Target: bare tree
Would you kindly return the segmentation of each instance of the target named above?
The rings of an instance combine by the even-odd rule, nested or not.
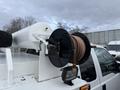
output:
[[[34,20],[36,19],[30,16],[29,17],[25,17],[24,20],[23,28],[31,25],[37,22],[38,21]]]
[[[57,25],[58,28],[62,28],[70,31],[72,29],[71,25],[66,24],[68,23],[58,22]]]
[[[15,32],[21,29],[33,24],[37,22],[36,21],[35,18],[31,17],[26,17],[24,18],[18,17],[12,20],[11,21],[10,23],[4,26],[3,25],[3,30],[4,30],[11,33]]]
[[[80,27],[77,25],[69,24],[61,22],[58,22],[57,25],[58,28],[62,28],[67,30],[71,33],[78,32],[86,32],[88,28],[87,26]]]

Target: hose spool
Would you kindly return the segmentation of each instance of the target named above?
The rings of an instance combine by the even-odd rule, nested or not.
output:
[[[0,31],[0,48],[4,47],[2,48],[6,47],[10,47],[12,44],[12,35],[9,33],[4,31]]]
[[[56,29],[50,36],[48,42],[49,42],[48,47],[48,55],[51,62],[54,66],[58,67],[62,67],[69,63],[75,64],[76,65],[84,63],[88,58],[90,54],[91,48],[90,49],[90,44],[88,38],[83,34],[78,32],[74,33],[71,36],[66,30],[59,28],[61,29]]]

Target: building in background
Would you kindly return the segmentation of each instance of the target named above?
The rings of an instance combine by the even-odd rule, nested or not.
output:
[[[102,45],[107,45],[110,41],[119,40],[120,40],[120,29],[114,29],[114,30],[100,31],[93,32],[89,32],[85,33],[86,35],[89,39],[91,43]]]

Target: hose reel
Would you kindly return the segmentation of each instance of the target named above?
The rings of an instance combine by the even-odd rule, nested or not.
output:
[[[62,67],[64,67],[66,64],[71,63],[76,65],[84,63],[88,58],[90,54],[91,48],[90,49],[90,44],[88,38],[83,34],[78,32],[74,33],[71,36],[66,30],[59,28],[61,29],[56,29],[51,35],[49,38],[48,43],[49,41],[48,48],[48,55],[50,60],[53,65],[59,68]]]
[[[54,66],[59,67],[57,68],[63,67],[62,72],[62,73],[61,77],[65,84],[67,84],[71,86],[75,84],[72,83],[72,80],[76,79],[78,74],[78,67],[75,65],[78,65],[84,63],[88,58],[90,54],[91,49],[90,44],[88,39],[84,34],[77,32],[70,35],[66,30],[62,29],[58,29],[54,31],[51,35],[48,41],[49,45],[48,43],[48,56],[51,62]],[[74,64],[71,66],[64,67],[65,65],[69,63],[70,63]]]

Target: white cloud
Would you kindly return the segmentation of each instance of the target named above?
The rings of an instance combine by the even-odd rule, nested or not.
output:
[[[60,1],[56,0],[1,0],[0,3],[0,24],[1,24],[0,26],[5,24],[6,23],[12,18],[19,16],[23,17],[24,16],[32,16],[40,19],[41,20],[45,20],[45,19],[54,23],[57,21],[66,21],[69,23],[74,23],[84,25],[91,27],[95,27],[99,25],[118,23],[120,22],[120,5],[120,0],[58,0]]]

